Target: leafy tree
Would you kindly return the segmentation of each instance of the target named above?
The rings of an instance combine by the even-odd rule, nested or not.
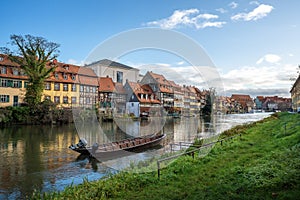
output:
[[[206,95],[205,100],[205,105],[202,110],[202,113],[205,115],[211,115],[213,107],[214,100],[215,96],[215,90],[214,88],[210,88],[209,93]]]
[[[25,35],[24,37],[20,35],[10,35],[10,45],[16,49],[10,49],[6,47],[1,48],[2,52],[8,55],[10,60],[19,64],[29,78],[29,81],[25,97],[25,101],[31,106],[35,106],[41,102],[42,93],[44,88],[44,83],[45,79],[49,77],[50,73],[54,71],[56,67],[55,65],[47,66],[47,62],[48,63],[58,57],[59,50],[58,49],[60,45],[56,43],[47,41],[44,37],[38,37],[30,35]]]

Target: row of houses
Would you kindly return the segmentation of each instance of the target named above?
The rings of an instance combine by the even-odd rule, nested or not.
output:
[[[258,96],[254,98],[254,99],[249,96],[251,95],[239,94],[232,94],[231,97],[219,97],[217,102],[219,103],[221,108],[224,113],[246,113],[258,111],[291,111],[292,109],[292,99],[290,98],[286,98],[275,96]]]
[[[58,107],[70,108],[74,106],[79,106],[90,107],[94,106],[98,107],[100,112],[114,111],[116,113],[122,113],[133,114],[137,116],[144,112],[149,112],[151,108],[162,107],[169,113],[176,112],[199,112],[204,105],[207,91],[201,91],[194,86],[181,86],[170,80],[168,80],[162,75],[151,72],[147,72],[144,76],[140,75],[139,70],[126,65],[105,59],[83,67],[54,61],[48,63],[47,67],[56,66],[55,70],[45,81],[45,85],[43,93],[42,100],[48,99],[57,104]],[[4,55],[0,55],[0,107],[11,106],[17,106],[24,103],[24,99],[28,82],[28,78],[19,65],[9,60],[8,56]]]

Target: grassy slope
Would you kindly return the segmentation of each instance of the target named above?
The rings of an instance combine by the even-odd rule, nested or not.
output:
[[[76,199],[105,199],[109,198],[116,199],[227,199],[299,199],[300,191],[300,115],[294,114],[282,113],[278,116],[276,115],[257,123],[244,127],[240,126],[233,130],[225,132],[222,136],[243,132],[242,138],[237,137],[224,143],[215,145],[208,155],[202,158],[193,159],[188,156],[184,156],[178,159],[162,171],[161,180],[157,179],[156,172],[144,174],[121,173],[114,176],[109,179],[90,183],[86,182],[79,186],[67,188],[63,193],[57,193],[47,194],[45,198],[54,199],[52,198],[63,199],[69,198]],[[283,127],[286,122],[287,131],[285,132]],[[38,194],[32,198],[40,198]]]

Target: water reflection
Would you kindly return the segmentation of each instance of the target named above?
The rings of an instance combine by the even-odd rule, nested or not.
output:
[[[128,166],[128,162],[131,158],[125,158],[101,163],[93,161],[86,157],[81,157],[75,152],[68,149],[69,145],[78,141],[79,138],[76,130],[80,130],[80,137],[84,137],[91,143],[95,142],[104,143],[121,140],[129,137],[147,135],[154,132],[166,133],[163,150],[167,150],[168,144],[184,141],[191,142],[196,138],[203,137],[207,137],[231,126],[251,121],[256,121],[268,115],[227,115],[222,122],[217,118],[209,119],[205,119],[198,117],[182,117],[179,119],[167,118],[164,122],[158,121],[119,121],[116,123],[108,122],[95,125],[94,123],[82,125],[76,129],[74,125],[56,126],[20,126],[8,127],[0,129],[0,153],[1,157],[0,168],[0,199],[11,199],[24,198],[35,190],[42,191],[46,191],[61,190],[68,185],[82,183],[85,178],[89,180],[96,180],[102,177],[108,173],[115,173],[119,169]],[[145,153],[133,155],[131,159],[140,160],[148,158],[156,154],[156,150],[152,150]],[[103,132],[98,132],[100,127]]]
[[[74,153],[66,153],[66,145],[72,141],[77,137],[74,127],[59,127],[31,126],[14,126],[16,127],[3,128],[0,132],[0,149],[1,159],[0,170],[1,174],[0,179],[0,198],[5,197],[14,199],[20,196],[24,197],[27,194],[31,193],[35,189],[41,190],[44,181],[44,177],[43,173],[38,173],[41,172],[56,169],[61,166],[66,162],[72,162]]]

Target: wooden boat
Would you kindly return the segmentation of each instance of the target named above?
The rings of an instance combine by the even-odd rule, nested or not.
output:
[[[72,145],[68,147],[72,150],[77,152],[81,154],[88,155],[92,156],[100,160],[107,160],[114,159],[118,157],[122,157],[132,155],[132,154],[137,152],[141,152],[153,147],[158,146],[161,142],[166,136],[166,134],[161,134],[163,135],[154,135],[134,138],[122,140],[117,142],[113,142],[99,145],[100,144],[95,143],[92,147],[87,147],[87,141],[84,139],[80,139],[78,144],[72,144]]]

